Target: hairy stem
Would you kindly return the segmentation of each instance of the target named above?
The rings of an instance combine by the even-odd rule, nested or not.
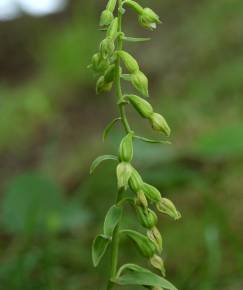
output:
[[[120,64],[120,57],[118,54],[117,56],[115,72],[115,86],[116,94],[118,99],[120,116],[126,133],[132,132],[132,131],[128,122],[125,109],[125,105],[121,102],[123,94],[122,93],[121,85]],[[112,239],[111,266],[110,278],[114,278],[116,274],[117,270],[118,259],[119,249],[119,229],[120,225],[118,224],[115,229],[113,233]],[[118,31],[117,46],[117,50],[122,50],[123,45],[122,36],[122,14],[120,10],[121,6],[122,0],[118,0]],[[117,197],[116,204],[118,204],[121,198],[122,192],[118,192]],[[109,281],[107,286],[107,290],[111,290],[112,289],[114,285]]]

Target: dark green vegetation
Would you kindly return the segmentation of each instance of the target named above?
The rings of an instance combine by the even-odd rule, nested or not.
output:
[[[95,96],[92,74],[87,73],[88,60],[96,49],[96,44],[103,36],[96,31],[98,15],[104,3],[97,5],[95,0],[78,6],[72,5],[63,14],[41,19],[23,18],[10,23],[0,24],[0,72],[1,82],[0,89],[1,103],[0,112],[1,196],[1,248],[0,289],[83,290],[103,289],[101,284],[104,280],[104,269],[109,257],[102,263],[97,272],[92,268],[90,257],[90,247],[93,236],[101,229],[104,214],[111,205],[108,201],[115,197],[116,179],[113,175],[114,164],[104,163],[90,179],[88,170],[90,163],[96,156],[104,152],[115,152],[121,137],[115,127],[113,133],[101,147],[96,138],[106,124],[116,113],[112,96]],[[144,173],[144,178],[157,187],[175,201],[183,215],[183,219],[176,223],[166,218],[161,219],[159,226],[163,233],[166,252],[165,261],[170,279],[182,290],[239,290],[243,288],[243,257],[242,208],[243,132],[242,101],[243,85],[243,59],[242,55],[243,35],[242,17],[243,5],[242,0],[200,1],[165,1],[154,1],[153,7],[162,17],[163,23],[158,31],[154,32],[152,42],[144,43],[143,47],[131,45],[146,72],[150,72],[153,100],[165,114],[172,129],[173,146],[153,145],[136,142],[136,164]],[[123,263],[128,254],[135,263],[140,261],[139,255],[129,242],[129,247],[124,244],[121,259]],[[129,33],[147,37],[149,33],[143,35],[130,14]],[[137,131],[151,130],[148,126],[135,117]],[[131,227],[135,226],[132,210],[124,222]]]

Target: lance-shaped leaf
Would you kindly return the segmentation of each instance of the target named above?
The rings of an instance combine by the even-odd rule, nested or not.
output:
[[[130,42],[143,42],[148,41],[151,39],[149,38],[140,38],[128,37],[124,36],[121,38],[125,41]]]
[[[160,287],[169,290],[177,290],[177,288],[170,282],[164,278],[157,275],[147,269],[146,269],[135,264],[125,264],[118,270],[116,278],[112,279],[112,282],[119,285],[139,285],[149,287]]]
[[[119,233],[124,234],[134,241],[141,253],[143,255],[146,257],[151,257],[155,254],[156,250],[156,248],[153,242],[146,236],[136,231],[132,230],[123,230]]]
[[[136,135],[134,135],[134,138],[148,143],[159,144],[164,144],[169,145],[172,143],[169,141],[159,140],[151,139],[144,137]]]
[[[107,249],[107,248],[111,241],[112,240],[104,235],[98,235],[94,240],[92,246],[92,258],[93,264],[95,267],[99,264]]]
[[[113,160],[118,161],[118,157],[114,155],[104,155],[97,157],[92,163],[90,169],[90,174],[94,173],[93,172],[100,164],[101,163],[106,160]]]
[[[118,121],[121,121],[121,118],[119,117],[115,118],[105,127],[105,128],[103,132],[102,137],[103,141],[105,140],[110,131],[113,127]]]
[[[108,210],[108,211],[105,218],[104,225],[104,232],[105,236],[110,237],[112,237],[113,232],[115,228],[119,222],[121,218],[122,214],[122,208],[118,206],[114,205]]]

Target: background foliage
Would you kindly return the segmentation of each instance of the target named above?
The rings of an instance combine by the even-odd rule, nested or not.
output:
[[[56,290],[102,289],[109,256],[96,271],[91,266],[90,247],[92,239],[100,230],[105,212],[113,202],[115,186],[114,165],[106,163],[90,178],[88,172],[89,164],[98,154],[115,153],[121,135],[119,129],[115,128],[105,144],[101,140],[101,131],[108,121],[117,114],[113,98],[107,95],[95,96],[93,74],[86,67],[103,33],[97,30],[98,18],[104,1],[87,1],[70,1],[66,8],[57,14],[39,18],[24,16],[12,21],[0,23],[0,156],[2,165],[0,169],[1,212],[0,227],[0,288],[11,290],[27,289]],[[158,11],[164,21],[159,30],[154,33],[152,41],[141,46],[128,45],[128,50],[136,52],[144,70],[150,76],[152,101],[166,117],[173,130],[172,146],[150,145],[136,142],[136,166],[144,170],[145,179],[154,184],[166,195],[173,198],[183,214],[183,219],[176,223],[161,215],[160,228],[164,235],[168,276],[182,290],[237,290],[243,288],[242,173],[243,165],[243,99],[243,58],[242,54],[243,36],[242,14],[243,4],[241,0],[164,1],[141,1]],[[148,36],[137,25],[132,13],[128,13],[127,33],[134,36]],[[131,244],[124,245],[121,257],[123,261],[140,259]],[[149,132],[146,124],[139,121],[133,114],[128,114],[141,132]],[[124,222],[135,227],[132,210]]]

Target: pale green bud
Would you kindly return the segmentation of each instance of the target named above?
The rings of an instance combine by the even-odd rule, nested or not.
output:
[[[129,185],[132,191],[136,193],[140,191],[142,186],[143,186],[143,181],[139,173],[133,168],[131,176],[129,180]]]
[[[149,102],[135,95],[127,95],[125,96],[141,116],[145,118],[149,118],[153,113],[153,109]]]
[[[171,132],[170,128],[167,123],[164,117],[161,115],[157,113],[153,113],[150,117],[150,121],[153,129],[157,131],[163,132],[167,137],[169,137]]]
[[[156,251],[156,249],[153,243],[144,235],[136,231],[130,230],[122,230],[121,233],[125,234],[135,242],[142,255],[146,257],[151,258],[153,257]]]
[[[113,64],[109,66],[105,72],[104,76],[104,80],[106,83],[110,83],[113,82],[115,74],[115,65]]]
[[[117,36],[118,28],[118,18],[116,17],[111,23],[107,31],[107,37],[111,38],[111,39],[115,40],[116,36]]]
[[[144,207],[145,208],[149,207],[148,206],[148,203],[145,195],[143,191],[142,192],[141,190],[137,192],[137,197],[136,201],[137,205],[140,205]]]
[[[107,4],[106,9],[112,12],[113,12],[116,6],[117,0],[109,0]]]
[[[100,50],[101,56],[105,59],[111,56],[113,53],[115,49],[114,40],[109,37],[108,37],[103,40],[102,41],[100,44]]]
[[[176,208],[172,201],[166,198],[162,198],[156,205],[156,206],[158,210],[159,211],[168,215],[176,220],[180,219],[181,218],[181,214],[180,213]]]
[[[131,74],[131,81],[133,86],[141,93],[145,96],[147,96],[149,95],[148,90],[148,80],[146,76],[145,76],[143,72],[139,71],[135,72],[136,73]]]
[[[112,21],[114,18],[113,13],[109,10],[107,9],[103,11],[100,17],[100,26],[106,26],[110,25]]]
[[[125,4],[132,8],[133,10],[139,14],[142,14],[144,9],[143,8],[143,7],[136,2],[131,0],[127,0],[126,2],[125,0]]]
[[[133,134],[129,133],[122,139],[122,140],[120,144],[119,151],[119,156],[120,160],[126,162],[130,162],[132,160],[133,156]]]
[[[96,87],[96,93],[99,94],[101,93],[110,91],[112,88],[113,82],[106,82],[104,78],[104,76],[102,76],[97,80]]]
[[[150,262],[153,267],[161,271],[161,273],[164,277],[166,275],[166,271],[165,268],[164,263],[161,257],[157,255],[154,255],[154,256],[150,258]]]
[[[151,30],[156,29],[158,23],[162,23],[161,22],[158,15],[151,9],[149,8],[145,8],[144,7],[143,12],[139,17],[139,22],[142,26]]]
[[[154,226],[153,228],[147,231],[147,235],[150,240],[153,241],[157,249],[158,253],[161,253],[163,249],[163,242],[162,237],[158,229]]]
[[[154,211],[150,210],[152,209],[142,207],[140,206],[136,206],[136,209],[137,215],[142,226],[148,229],[152,228],[157,224],[158,220],[157,216]]]
[[[95,53],[97,54],[94,54],[91,61],[91,64],[92,65],[88,66],[92,68],[94,72],[98,73],[102,73],[108,68],[109,64],[108,60],[107,59],[103,59],[100,53]]]
[[[118,189],[125,188],[123,189],[127,189],[128,185],[128,181],[131,175],[133,169],[130,163],[126,162],[122,162],[120,163],[119,163],[116,170],[117,176],[118,185]]]
[[[121,58],[124,63],[125,66],[129,72],[130,73],[134,73],[138,71],[139,71],[139,66],[136,60],[132,55],[127,52],[123,51],[119,51],[117,52],[118,54]]]
[[[145,195],[151,202],[155,202],[156,203],[160,201],[161,199],[161,195],[158,189],[155,187],[149,184],[145,183],[143,183],[142,189]]]

